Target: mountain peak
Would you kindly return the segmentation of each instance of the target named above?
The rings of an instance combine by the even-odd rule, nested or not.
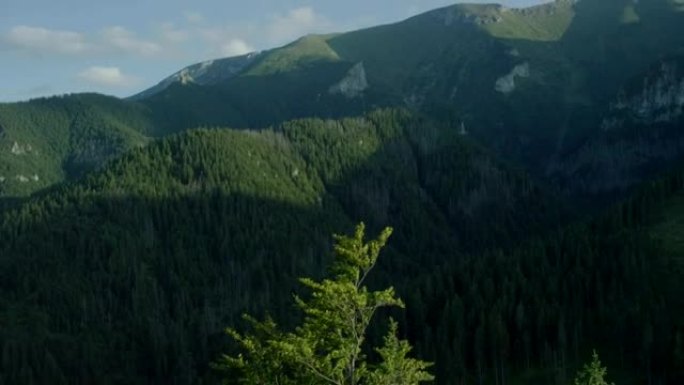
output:
[[[219,59],[209,60],[191,65],[166,78],[156,85],[129,98],[132,100],[138,100],[147,98],[163,91],[173,84],[187,84],[194,83],[200,85],[208,85],[218,83],[232,78],[240,73],[247,67],[253,63],[264,52],[258,51],[239,56]]]

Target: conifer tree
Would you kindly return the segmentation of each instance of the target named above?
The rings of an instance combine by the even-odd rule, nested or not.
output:
[[[303,323],[291,332],[280,332],[275,322],[269,319],[260,322],[247,317],[253,328],[252,334],[242,334],[233,329],[227,331],[240,345],[242,353],[236,356],[224,356],[218,368],[231,369],[237,377],[227,379],[226,383],[259,384],[306,384],[355,385],[359,384],[376,385],[414,385],[434,379],[426,370],[431,364],[407,356],[411,349],[409,343],[398,339],[396,322],[392,321],[383,346],[375,349],[382,360],[374,365],[368,362],[363,350],[367,330],[373,316],[380,307],[404,306],[391,287],[380,291],[369,291],[365,284],[366,278],[376,263],[381,250],[392,232],[388,227],[374,240],[364,242],[364,225],[360,223],[352,237],[335,235],[335,261],[331,272],[333,277],[319,282],[309,278],[301,278],[301,283],[312,291],[307,299],[295,297],[296,304],[304,314]]]
[[[605,380],[605,377],[607,373],[607,368],[602,366],[597,352],[594,350],[592,357],[592,361],[590,364],[586,364],[583,368],[578,374],[575,380],[574,385],[615,385],[612,383],[610,383]]]

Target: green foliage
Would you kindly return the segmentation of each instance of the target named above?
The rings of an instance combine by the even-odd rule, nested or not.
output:
[[[46,383],[58,373],[70,383],[193,384],[213,382],[208,365],[222,350],[223,327],[240,325],[240,314],[249,313],[261,317],[267,310],[286,328],[298,322],[288,305],[298,277],[321,277],[330,260],[329,236],[364,218],[375,231],[396,222],[392,243],[374,269],[374,284],[395,286],[403,298],[416,294],[412,288],[421,273],[430,274],[435,266],[456,264],[468,250],[481,250],[489,245],[516,241],[527,232],[536,232],[555,217],[555,209],[543,192],[519,172],[510,171],[481,149],[460,136],[456,128],[416,117],[404,111],[380,110],[361,117],[337,120],[304,119],[261,131],[199,129],[166,138],[135,149],[78,182],[65,185],[35,197],[0,216],[0,351],[0,378],[6,383],[21,383],[25,373],[50,373],[35,382]],[[430,328],[408,326],[406,316],[397,317],[411,341],[417,341]],[[371,324],[368,336],[375,346],[382,344],[382,327]],[[426,312],[427,303],[416,305],[416,312]],[[431,351],[416,349],[420,356]]]
[[[407,357],[412,349],[408,341],[397,339],[398,325],[395,321],[390,320],[390,328],[388,333],[384,339],[384,346],[375,349],[382,359],[373,372],[369,374],[368,384],[379,385],[407,385],[418,384],[422,382],[432,381],[435,378],[424,370],[429,366],[426,362]]]
[[[376,108],[407,106],[454,125],[464,122],[469,133],[505,159],[525,166],[537,176],[548,176],[552,170],[571,187],[588,185],[588,190],[605,180],[597,175],[582,183],[573,183],[580,175],[564,175],[564,169],[577,170],[578,164],[555,165],[557,158],[580,150],[591,151],[591,138],[597,137],[608,106],[633,79],[641,86],[646,83],[638,76],[650,67],[660,67],[662,58],[680,54],[682,15],[670,1],[656,0],[634,4],[629,0],[558,1],[524,9],[513,9],[490,4],[455,5],[416,16],[403,22],[341,34],[306,36],[288,45],[253,56],[232,59],[225,63],[203,63],[190,68],[204,79],[198,83],[173,83],[162,91],[126,101],[94,95],[77,95],[0,106],[0,131],[6,130],[6,140],[0,139],[0,194],[5,197],[22,197],[97,169],[131,148],[144,144],[152,137],[160,137],[203,126],[261,129],[293,119],[313,117],[330,118],[359,115]],[[369,87],[354,98],[329,92],[332,86],[344,79],[352,67],[362,64]],[[515,91],[505,95],[495,90],[495,83],[520,64],[528,64],[530,74],[515,78]],[[34,153],[18,158],[9,152],[15,141],[21,146],[33,145]],[[625,181],[642,180],[642,167],[637,164],[628,166],[638,176],[624,176]],[[672,142],[652,133],[650,137],[661,144],[660,152],[666,152]],[[618,145],[608,150],[615,156],[624,156]],[[658,153],[649,148],[644,153]],[[626,16],[630,23],[620,21]]]
[[[479,17],[484,17],[488,16],[493,17],[499,16],[502,19],[496,23],[487,23],[483,27],[494,36],[501,38],[509,39],[533,41],[560,41],[570,26],[575,15],[573,7],[574,2],[571,0],[558,0],[551,3],[525,9],[512,10],[508,12],[494,12],[491,8],[478,12]]]
[[[309,35],[299,39],[296,41],[281,48],[265,53],[265,56],[256,62],[246,73],[247,76],[260,76],[294,71],[298,69],[302,66],[307,66],[317,62],[338,61],[339,57],[327,43],[328,35]]]
[[[542,383],[564,378],[579,360],[578,353],[593,345],[622,356],[626,364],[612,373],[675,384],[681,382],[682,330],[680,273],[649,235],[660,233],[663,247],[674,248],[679,212],[671,200],[684,189],[682,173],[646,186],[637,196],[594,221],[561,229],[555,204],[523,174],[509,170],[457,132],[458,126],[440,125],[401,111],[381,110],[358,118],[337,120],[305,119],[258,132],[220,129],[194,130],[136,149],[83,180],[46,193],[2,214],[0,221],[0,379],[6,383],[25,383],[30,376],[35,383],[77,383],[186,384],[214,383],[207,365],[224,349],[222,328],[228,325],[240,327],[240,314],[271,312],[285,331],[302,321],[288,309],[297,276],[321,277],[330,260],[328,235],[365,218],[373,230],[395,222],[393,241],[374,268],[372,288],[392,285],[407,304],[406,311],[393,314],[419,357],[434,362],[435,383],[451,385],[469,381],[512,383],[520,373],[537,372]],[[383,327],[372,322],[367,330],[366,346],[383,346]],[[254,334],[281,340],[288,334],[267,326]],[[280,348],[261,346],[265,360]],[[362,350],[371,362],[384,353]],[[288,374],[291,369],[274,366],[271,371]],[[672,211],[660,220],[659,209]]]
[[[388,227],[375,239],[366,243],[364,239],[365,225],[359,224],[353,236],[335,236],[335,261],[332,268],[333,278],[318,282],[309,278],[301,279],[302,284],[311,290],[310,299],[294,298],[304,316],[303,322],[293,333],[280,333],[271,319],[259,323],[250,319],[256,334],[244,336],[233,329],[228,329],[228,333],[239,342],[244,353],[236,357],[224,356],[224,363],[227,367],[240,369],[237,382],[247,384],[325,384],[348,385],[356,384],[389,385],[416,385],[434,378],[425,371],[429,364],[406,356],[411,349],[408,342],[397,339],[397,324],[392,320],[384,346],[377,349],[382,361],[376,365],[369,365],[363,352],[367,331],[374,313],[382,307],[395,306],[403,307],[403,303],[396,297],[393,288],[377,291],[369,291],[365,284],[366,278],[376,264],[380,251],[393,231]]]
[[[584,365],[583,369],[579,371],[574,381],[574,385],[615,385],[606,381],[605,377],[607,373],[607,369],[602,366],[597,352],[594,349],[591,363]]]
[[[210,86],[177,84],[136,104],[96,95],[75,95],[0,106],[0,196],[19,197],[88,175],[28,199],[22,206],[4,203],[0,226],[0,383],[192,384],[212,382],[206,365],[219,351],[218,335],[224,325],[239,325],[239,314],[273,311],[286,326],[299,321],[285,310],[296,276],[320,276],[327,263],[327,235],[365,218],[373,230],[395,223],[394,242],[376,268],[377,284],[392,282],[408,306],[398,319],[419,355],[433,361],[438,384],[507,383],[520,372],[540,372],[545,382],[562,380],[579,359],[577,352],[594,345],[621,354],[625,367],[615,368],[645,382],[683,384],[682,246],[681,173],[653,185],[599,219],[565,228],[556,202],[525,175],[507,166],[520,163],[537,176],[564,179],[569,192],[600,187],[606,182],[638,182],[663,170],[682,153],[680,120],[665,128],[637,126],[630,130],[597,130],[608,106],[622,90],[627,97],[640,94],[645,83],[656,84],[664,56],[682,53],[682,14],[673,1],[590,0],[562,1],[521,11],[486,5],[448,7],[395,24],[332,36],[313,36],[265,55],[260,74],[239,73]],[[362,62],[370,86],[358,99],[328,94],[329,88]],[[294,117],[342,117],[384,106],[407,105],[441,122],[427,121],[400,111],[378,111],[362,117],[336,120],[308,119],[281,123]],[[516,90],[507,96],[493,90],[495,80],[527,61],[530,77],[516,79]],[[197,126],[264,129],[260,132],[200,129],[165,138]],[[378,344],[382,334],[372,323],[367,338]],[[402,355],[379,351],[385,362]],[[266,327],[254,333],[271,336],[277,329]],[[467,136],[457,134],[463,121]],[[166,137],[143,148],[154,137]],[[555,159],[571,159],[557,166]]]
[[[28,102],[9,104],[0,104],[0,198],[22,197],[70,179],[74,180],[86,173],[100,168],[109,161],[132,149],[146,144],[148,140],[147,134],[151,129],[151,123],[143,107],[113,98],[92,94],[83,94],[32,100]]]

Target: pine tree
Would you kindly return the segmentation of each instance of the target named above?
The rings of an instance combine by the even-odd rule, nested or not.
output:
[[[295,302],[304,314],[303,323],[291,332],[281,332],[275,322],[269,319],[259,322],[247,316],[254,329],[252,333],[244,335],[231,328],[227,331],[238,343],[243,352],[237,356],[224,356],[218,367],[231,370],[237,377],[227,379],[226,383],[259,384],[320,384],[343,385],[370,384],[414,385],[434,379],[426,370],[430,364],[407,356],[411,348],[408,342],[397,339],[397,323],[390,321],[390,329],[382,347],[375,349],[382,359],[377,365],[369,364],[363,350],[367,329],[374,314],[381,307],[404,306],[391,287],[380,291],[369,291],[364,284],[391,232],[391,228],[386,228],[377,239],[364,243],[364,225],[360,223],[352,237],[336,236],[335,254],[336,258],[332,271],[333,278],[318,282],[309,278],[301,279],[301,283],[312,291],[309,299],[295,298]]]
[[[615,385],[612,383],[608,383],[605,379],[607,372],[607,368],[603,367],[601,363],[597,352],[594,350],[592,357],[592,361],[590,364],[586,364],[581,371],[580,371],[575,379],[575,385]]]

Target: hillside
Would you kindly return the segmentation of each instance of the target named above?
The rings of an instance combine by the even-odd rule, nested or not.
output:
[[[437,384],[456,384],[464,381],[494,383],[503,377],[530,384],[569,379],[587,350],[599,346],[623,384],[642,383],[649,378],[669,384],[681,379],[672,338],[684,327],[678,320],[679,271],[669,267],[673,260],[659,255],[660,243],[671,249],[677,223],[676,196],[682,192],[681,173],[647,186],[636,197],[589,222],[561,228],[557,205],[523,175],[509,170],[458,133],[457,127],[442,126],[392,110],[339,121],[310,119],[290,122],[265,131],[194,130],[136,149],[81,182],[66,185],[2,215],[0,227],[0,295],[0,345],[3,355],[0,379],[5,383],[180,384],[214,383],[216,374],[207,365],[230,346],[220,332],[226,325],[238,325],[240,313],[269,314],[287,324],[293,321],[289,298],[299,275],[320,276],[329,260],[330,233],[346,231],[362,218],[375,230],[392,223],[396,231],[372,281],[378,285],[394,284],[407,302],[407,311],[396,314],[421,357],[436,361]]]
[[[525,384],[570,383],[582,359],[593,349],[600,351],[610,368],[609,377],[619,384],[680,383],[684,377],[682,354],[684,348],[683,323],[681,240],[683,176],[682,168],[666,177],[641,186],[636,194],[592,219],[568,226],[558,232],[524,242],[514,249],[502,248],[469,257],[461,264],[444,268],[424,277],[407,304],[407,320],[417,328],[424,324],[436,325],[425,335],[416,334],[423,357],[437,360],[437,378],[464,378],[469,382],[498,383],[505,382]],[[421,306],[431,310],[426,313],[410,311]]]
[[[619,118],[614,107],[624,93],[648,94],[646,82],[665,60],[677,63],[684,51],[683,15],[680,4],[667,0],[652,0],[635,3],[631,0],[558,0],[552,3],[521,9],[492,5],[460,4],[435,10],[398,23],[338,34],[306,36],[286,46],[244,56],[207,61],[185,68],[148,90],[139,93],[110,112],[98,107],[90,120],[130,119],[119,125],[155,138],[197,127],[225,127],[261,129],[293,119],[310,117],[333,118],[356,116],[380,107],[404,107],[448,124],[463,125],[465,133],[505,161],[523,167],[535,177],[554,184],[568,196],[582,196],[589,200],[618,196],[640,182],[656,175],[678,161],[678,154],[667,149],[670,140],[681,141],[676,130],[667,137],[649,134],[656,121],[641,122],[647,138],[634,142],[626,130],[606,136],[605,124]],[[7,156],[2,161],[4,179],[14,181],[2,195],[12,197],[34,192],[65,179],[71,173],[58,163],[65,155],[53,155],[41,168]],[[611,161],[591,158],[598,148],[610,148],[607,152],[621,154],[605,141],[630,142],[639,158],[617,166]],[[8,114],[29,122],[27,105],[42,109],[46,103],[29,102],[23,106],[5,105],[0,121]],[[678,69],[667,79],[669,87],[680,87]],[[91,166],[102,160],[90,155]],[[29,183],[37,175],[43,182]],[[14,140],[4,143],[11,150]],[[36,130],[30,122],[25,130]],[[10,126],[12,132],[25,128]]]
[[[37,383],[119,383],[124,377],[128,383],[195,383],[208,374],[207,365],[224,346],[220,334],[223,327],[234,324],[244,310],[262,315],[265,309],[281,317],[289,315],[289,293],[299,275],[319,275],[328,261],[329,234],[346,230],[362,218],[373,228],[395,224],[395,235],[380,276],[408,283],[413,274],[459,259],[465,252],[483,249],[493,242],[508,245],[555,222],[558,214],[550,201],[523,176],[505,169],[480,150],[463,141],[453,128],[435,126],[400,112],[385,111],[361,118],[338,121],[306,120],[288,123],[268,131],[198,130],[170,138],[136,150],[77,184],[72,184],[35,199],[3,216],[0,229],[3,242],[0,248],[0,346],[5,353],[0,372],[5,383],[24,383],[28,375]]]
[[[623,190],[644,180],[681,161],[684,148],[684,138],[681,134],[684,108],[684,58],[680,56],[669,56],[661,59],[625,84],[612,98],[603,116],[599,131],[578,149],[556,159],[547,169],[547,173],[558,180],[558,184],[567,191],[572,190],[583,195],[596,198],[617,190]]]
[[[114,98],[93,94],[83,94],[32,100],[28,102],[12,104],[0,104],[0,198],[25,196],[36,191],[82,176],[86,172],[99,168],[108,161],[136,147],[143,146],[148,140],[147,136],[152,130],[152,124],[144,107],[128,103]]]
[[[225,326],[242,327],[241,313],[272,316],[287,328],[297,321],[290,304],[299,276],[321,277],[330,261],[331,233],[346,233],[363,220],[371,233],[390,225],[395,231],[368,285],[395,287],[407,310],[391,313],[421,359],[435,361],[436,385],[568,384],[591,350],[598,349],[619,385],[672,385],[684,383],[684,311],[683,294],[684,156],[684,9],[681,0],[559,0],[520,10],[489,4],[456,4],[395,23],[344,33],[305,36],[285,46],[243,56],[207,61],[182,69],[156,86],[124,100],[93,94],[59,96],[0,106],[0,384],[216,384],[221,379],[210,363],[235,348],[223,333]],[[384,325],[373,325],[368,339],[379,339]]]
[[[184,91],[172,87],[142,102],[160,109],[168,99],[177,107],[182,100],[205,97],[203,113],[196,121],[240,127],[261,127],[292,118],[311,116],[340,117],[383,106],[401,106],[416,110],[438,119],[464,125],[469,135],[510,162],[524,166],[535,176],[555,181],[568,195],[611,196],[657,174],[679,159],[652,148],[670,146],[656,135],[648,137],[649,144],[630,142],[646,159],[625,162],[618,171],[614,165],[593,161],[588,172],[578,175],[575,170],[586,168],[587,157],[605,137],[605,122],[614,119],[616,99],[626,92],[649,93],[644,84],[663,61],[681,55],[684,49],[683,14],[678,5],[667,0],[652,0],[635,3],[631,0],[585,1],[559,0],[553,3],[522,9],[511,9],[496,5],[456,5],[432,11],[398,23],[340,34],[305,37],[285,47],[259,53],[239,74],[200,87],[184,86]],[[220,100],[224,107],[219,114],[212,114],[206,109]],[[668,87],[679,87],[679,75],[666,79]],[[661,165],[655,168],[641,166],[642,162]],[[191,115],[198,108],[188,107],[184,113]],[[649,121],[641,124],[648,128],[657,122]],[[578,185],[572,182],[578,177],[583,181]]]

